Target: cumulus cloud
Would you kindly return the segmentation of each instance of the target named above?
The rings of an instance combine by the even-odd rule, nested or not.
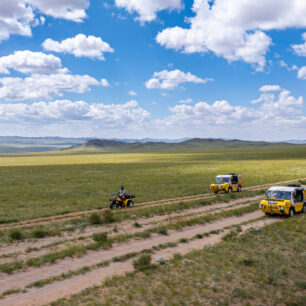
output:
[[[94,78],[87,75],[75,75],[63,73],[57,73],[53,74],[34,74],[28,77],[23,78],[15,77],[6,77],[0,78],[0,98],[7,100],[16,101],[39,99],[49,99],[55,96],[62,96],[64,92],[84,93],[90,90],[90,86],[98,86],[99,82]]]
[[[0,42],[9,38],[13,34],[17,35],[28,36],[32,36],[31,28],[39,24],[43,24],[45,20],[43,16],[39,16],[39,14],[43,14],[51,16],[55,18],[59,18],[71,20],[77,22],[81,22],[86,16],[86,12],[85,12],[89,5],[89,0],[52,0],[54,1],[46,0],[0,0]]]
[[[300,44],[292,45],[292,47],[295,53],[300,56],[306,56],[306,32],[302,34],[302,37],[305,42],[302,44]]]
[[[91,36],[93,35],[86,36],[83,34],[79,34],[72,38],[68,38],[60,42],[49,39],[45,40],[42,45],[45,50],[57,52],[62,53],[67,53],[72,54],[77,57],[82,57],[97,58],[100,60],[105,60],[103,53],[108,52],[114,52],[113,48],[111,48],[109,44],[105,42],[99,37]]]
[[[128,93],[129,96],[137,96],[138,95],[137,92],[136,92],[132,90],[131,89]]]
[[[27,50],[22,51],[17,51],[10,55],[0,57],[0,74],[10,74],[9,69],[13,69],[16,71],[23,73],[51,73],[58,72],[62,70],[61,65],[61,59],[52,55],[48,55],[44,53],[40,52],[34,52]]]
[[[100,82],[103,87],[110,87],[110,85],[107,79],[103,78],[103,80],[102,78]]]
[[[188,99],[179,100],[179,103],[184,104],[188,104],[193,102],[193,99],[191,98],[186,98]]]
[[[306,80],[306,66],[301,67],[298,71],[298,78],[304,80]]]
[[[156,19],[158,12],[164,10],[179,10],[183,8],[182,0],[115,0],[115,4],[117,7],[126,9],[130,13],[136,12],[139,16],[135,19],[141,22],[150,22]]]
[[[213,80],[211,79],[203,79],[198,77],[194,75],[189,72],[186,73],[177,69],[175,70],[170,71],[166,70],[163,70],[159,72],[154,72],[153,77],[146,82],[145,85],[148,89],[156,89],[154,88],[162,89],[171,90],[175,88],[179,85],[183,83],[201,83],[203,84],[207,82]]]
[[[282,88],[278,85],[265,85],[263,86],[258,90],[262,92],[276,91],[280,91],[281,89]]]
[[[213,2],[208,0],[194,0],[192,9],[196,16],[186,19],[190,25],[189,28],[178,27],[178,26],[165,29],[157,35],[156,39],[158,43],[165,47],[181,51],[185,53],[192,53],[199,52],[204,53],[209,51],[230,61],[234,61],[241,60],[247,63],[255,65],[259,71],[263,70],[266,64],[265,55],[273,40],[264,32],[267,31],[277,29],[281,30],[290,27],[306,27],[306,2],[301,0],[279,0],[276,5],[275,0],[258,1],[248,0],[238,0],[234,1],[222,0],[217,0]]]

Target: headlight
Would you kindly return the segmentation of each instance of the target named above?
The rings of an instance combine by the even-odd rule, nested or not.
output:
[[[260,210],[262,207],[262,205],[260,203],[259,206]]]
[[[283,211],[284,210],[284,206],[280,206],[280,210]]]
[[[222,186],[222,190],[223,189],[226,187]]]

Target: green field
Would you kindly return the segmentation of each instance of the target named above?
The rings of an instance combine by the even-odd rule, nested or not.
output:
[[[305,249],[306,245],[306,229],[305,225],[306,215],[304,214],[266,227],[262,229],[249,231],[238,237],[234,236],[219,244],[211,247],[208,246],[201,250],[194,250],[184,257],[178,254],[171,260],[160,266],[154,266],[143,272],[135,272],[122,276],[114,277],[106,281],[101,286],[87,289],[70,298],[59,300],[51,305],[207,305],[305,305],[306,301]]]
[[[148,201],[196,194],[208,192],[209,185],[217,174],[222,174],[232,172],[242,173],[247,186],[258,185],[292,179],[306,178],[306,151],[305,146],[286,147],[218,150],[199,153],[129,153],[107,154],[69,154],[62,152],[37,154],[9,155],[0,155],[0,222],[4,222],[58,214],[67,212],[91,209],[104,207],[108,205],[108,199],[123,183],[130,192],[136,193],[136,202]]]

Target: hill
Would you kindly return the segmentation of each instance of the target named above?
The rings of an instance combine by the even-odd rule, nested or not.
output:
[[[220,149],[250,148],[269,147],[285,147],[295,146],[294,144],[286,143],[285,142],[275,143],[260,141],[245,141],[236,139],[230,140],[208,138],[204,139],[200,138],[191,139],[173,143],[165,142],[155,142],[151,141],[145,142],[135,142],[127,143],[122,141],[112,140],[104,140],[96,139],[90,140],[82,144],[74,146],[68,149],[68,151],[79,152],[96,152],[115,153],[130,152],[128,153],[137,152],[173,152],[196,151],[202,151]]]

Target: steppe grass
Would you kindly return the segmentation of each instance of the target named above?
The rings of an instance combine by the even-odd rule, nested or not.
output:
[[[107,280],[102,286],[89,288],[70,298],[58,300],[50,305],[133,305],[137,304],[154,305],[201,305],[205,304],[214,305],[306,305],[306,277],[305,270],[306,260],[305,256],[306,240],[306,214],[275,223],[258,230],[250,230],[240,236],[234,236],[214,246],[206,246],[201,250],[195,250],[184,256],[178,254],[171,260],[162,265],[140,272],[129,273],[124,276],[117,276]]]
[[[306,151],[304,147],[292,148],[258,148],[197,153],[154,153],[53,155],[42,154],[18,156],[0,156],[0,223],[8,222],[45,216],[65,214],[69,212],[96,209],[109,206],[109,197],[123,184],[131,192],[136,194],[135,203],[191,195],[209,192],[209,186],[217,174],[235,172],[243,174],[246,186],[258,185],[292,179],[301,179],[306,177]]]
[[[39,267],[43,265],[55,263],[58,260],[66,258],[66,257],[81,256],[85,254],[90,250],[108,249],[111,248],[113,243],[121,243],[129,240],[133,238],[148,239],[151,235],[151,233],[156,233],[162,235],[168,235],[168,229],[172,229],[179,230],[185,227],[212,222],[224,218],[236,216],[242,216],[242,215],[256,210],[258,207],[257,203],[243,207],[214,214],[210,214],[185,220],[176,221],[161,227],[155,227],[133,234],[121,234],[108,239],[106,232],[99,233],[95,233],[92,237],[94,241],[88,244],[83,245],[73,244],[59,251],[51,252],[44,255],[30,258],[26,261],[22,260],[12,261],[14,262],[0,264],[0,272],[2,272],[10,274],[16,270],[25,269],[32,266]]]

